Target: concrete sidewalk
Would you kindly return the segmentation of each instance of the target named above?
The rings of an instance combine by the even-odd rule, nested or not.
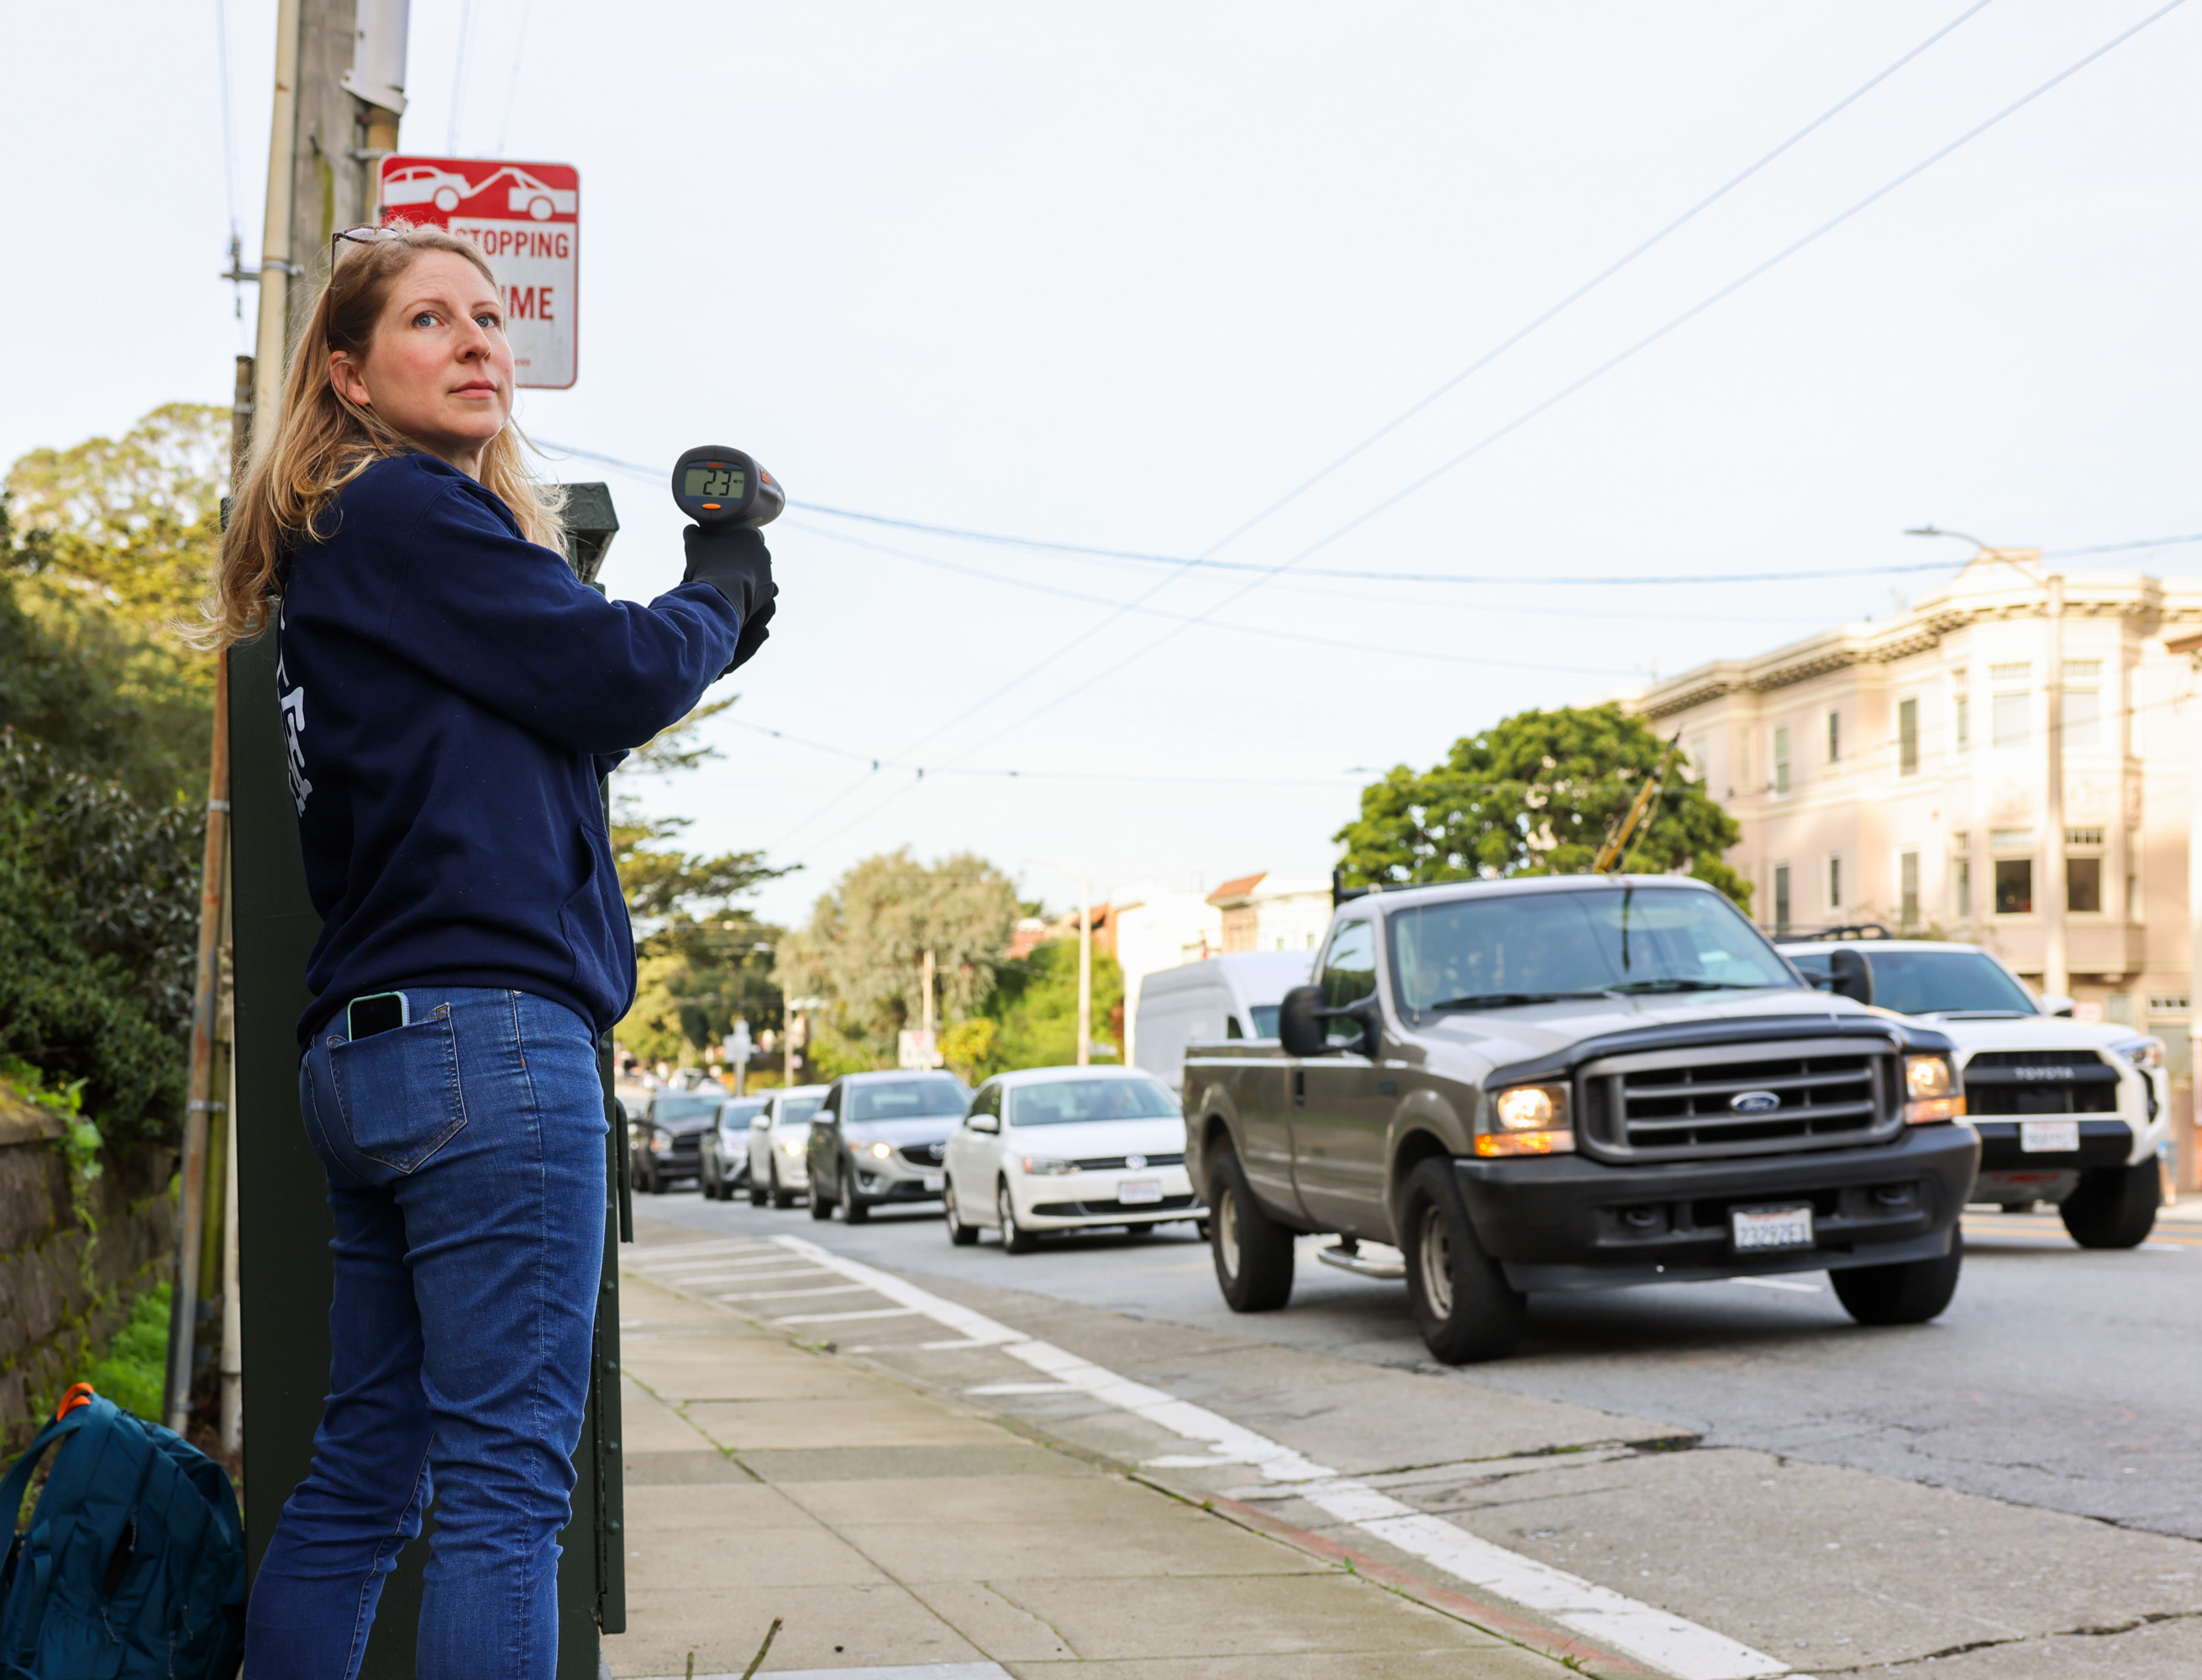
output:
[[[1643,1672],[1248,1509],[1205,1510],[1002,1418],[901,1382],[885,1371],[632,1275],[623,1282],[628,1632],[603,1642],[615,1677],[683,1677],[739,1676],[776,1616],[785,1623],[761,1671],[917,1680],[998,1680],[1078,1670],[1131,1680],[1474,1677],[1478,1680],[1560,1680],[1569,1672]],[[863,1324],[835,1322],[812,1332],[862,1335]]]

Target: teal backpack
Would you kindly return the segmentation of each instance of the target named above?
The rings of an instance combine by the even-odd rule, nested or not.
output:
[[[14,1536],[0,1573],[0,1677],[17,1680],[233,1680],[241,1659],[245,1601],[245,1557],[241,1522],[228,1478],[218,1465],[168,1429],[143,1421],[79,1383],[0,1484],[0,1510],[11,1530],[38,1461],[55,1442],[62,1443],[26,1531]]]

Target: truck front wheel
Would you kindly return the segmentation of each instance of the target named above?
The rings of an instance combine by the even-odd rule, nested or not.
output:
[[[1950,1252],[1941,1258],[1887,1266],[1842,1268],[1829,1272],[1829,1281],[1841,1305],[1858,1323],[1872,1326],[1920,1324],[1935,1318],[1947,1307],[1958,1286],[1962,1262],[1962,1232],[1953,1231]]]
[[[1226,1152],[1216,1160],[1209,1195],[1211,1254],[1219,1285],[1228,1305],[1240,1313],[1275,1310],[1287,1304],[1293,1283],[1294,1254],[1292,1232],[1268,1217],[1254,1198],[1234,1154]]]
[[[1404,1206],[1404,1253],[1411,1316],[1431,1354],[1442,1363],[1456,1365],[1504,1358],[1516,1349],[1526,1326],[1526,1296],[1508,1284],[1500,1266],[1486,1254],[1474,1232],[1449,1161],[1433,1158],[1416,1166],[1408,1180]]]
[[[2153,1155],[2136,1165],[2083,1172],[2079,1184],[2058,1209],[2069,1234],[2084,1248],[2132,1248],[2146,1240],[2153,1230],[2161,1196],[2161,1172]]]

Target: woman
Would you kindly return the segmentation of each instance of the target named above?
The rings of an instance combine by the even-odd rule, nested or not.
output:
[[[768,555],[756,532],[687,532],[687,580],[646,606],[603,599],[563,562],[558,492],[527,474],[510,417],[515,375],[498,284],[474,245],[438,230],[393,228],[344,234],[297,350],[274,444],[252,464],[224,544],[212,636],[222,643],[277,625],[278,679],[308,884],[325,924],[308,967],[314,1002],[299,1022],[303,1120],[327,1172],[335,1225],[333,1376],[310,1473],[291,1495],[256,1575],[244,1669],[252,1680],[347,1680],[357,1671],[383,1581],[433,1499],[437,1511],[415,1661],[421,1680],[548,1680],[556,1665],[556,1573],[585,1401],[604,1225],[606,1127],[597,1046],[632,1000],[634,957],[598,790],[617,757],[692,709],[706,686],[756,651],[774,607]]]

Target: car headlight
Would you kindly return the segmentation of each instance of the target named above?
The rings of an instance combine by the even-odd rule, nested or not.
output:
[[[1905,1064],[1906,1097],[1905,1120],[1914,1125],[1945,1122],[1963,1119],[1966,1113],[1966,1099],[1955,1094],[1955,1076],[1950,1061],[1940,1054],[1907,1056]]]
[[[802,1155],[804,1152],[804,1143],[799,1140],[789,1140],[782,1143],[780,1147],[785,1154],[792,1157]]]
[[[2165,1048],[2162,1040],[2152,1037],[2146,1037],[2112,1045],[2113,1052],[2137,1068],[2147,1071],[2159,1071],[2164,1066]]]
[[[1020,1162],[1022,1172],[1030,1176],[1063,1176],[1075,1173],[1080,1170],[1075,1160],[1034,1156],[1024,1156]]]
[[[661,1154],[669,1150],[672,1140],[668,1136],[660,1133],[652,1135],[649,1142],[648,1148],[651,1153]]]
[[[1475,1154],[1481,1158],[1572,1153],[1575,1146],[1569,1118],[1568,1086],[1561,1084],[1514,1086],[1498,1092],[1490,1107],[1497,1129],[1479,1134],[1475,1140]]]
[[[876,1141],[860,1148],[857,1153],[868,1154],[876,1160],[886,1160],[893,1154],[890,1144],[884,1141]]]

